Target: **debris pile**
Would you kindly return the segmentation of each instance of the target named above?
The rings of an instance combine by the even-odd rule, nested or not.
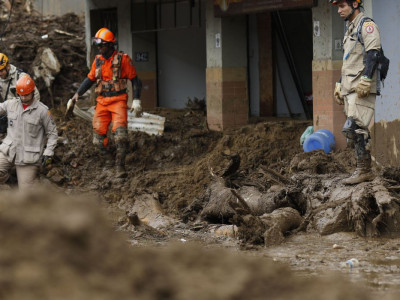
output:
[[[1,35],[0,51],[6,54],[12,64],[33,76],[40,92],[42,101],[47,105],[52,108],[65,104],[68,99],[76,90],[79,84],[88,72],[86,57],[85,30],[83,17],[71,13],[60,16],[43,16],[33,10],[32,0],[19,0],[9,1],[5,0],[0,9]]]
[[[196,244],[189,243],[160,248],[127,247],[125,236],[108,226],[107,218],[93,195],[86,194],[80,196],[68,197],[49,190],[41,190],[26,194],[2,193],[0,199],[0,263],[2,270],[0,274],[0,299],[7,299],[124,299],[152,299],[265,299],[267,294],[269,299],[319,299],[323,288],[324,299],[356,299],[371,300],[379,298],[367,289],[358,287],[335,275],[328,275],[312,278],[299,277],[292,273],[287,267],[264,258],[246,257],[224,250],[206,249]],[[395,295],[384,299],[395,299]]]
[[[187,109],[179,110],[158,108],[147,112],[165,118],[163,135],[151,135],[141,132],[129,132],[129,153],[126,160],[127,178],[115,178],[112,167],[98,157],[98,153],[92,142],[92,127],[90,122],[76,116],[64,123],[61,110],[54,113],[60,136],[52,167],[44,171],[43,181],[49,181],[68,192],[79,193],[87,191],[95,191],[108,203],[121,209],[123,218],[116,221],[120,227],[135,230],[142,224],[167,227],[176,225],[179,219],[185,226],[208,229],[208,225],[220,224],[232,226],[243,243],[269,245],[283,242],[285,236],[301,231],[329,234],[341,231],[357,232],[361,236],[395,236],[399,231],[400,208],[398,204],[400,180],[395,170],[377,170],[376,180],[355,186],[343,186],[340,181],[351,173],[355,165],[353,148],[327,154],[322,151],[303,153],[299,143],[302,132],[311,125],[309,121],[260,121],[238,128],[230,129],[223,132],[213,132],[208,129],[202,100],[189,100]],[[76,15],[68,14],[61,17],[42,17],[30,9],[29,1],[16,0],[11,18],[3,36],[1,50],[7,53],[13,63],[33,74],[40,73],[39,86],[43,101],[48,105],[53,94],[55,107],[71,95],[87,72],[83,20]],[[52,61],[50,51],[55,55],[60,64],[55,63],[50,73],[42,72],[46,61]],[[2,20],[7,21],[7,6],[0,13]],[[111,137],[110,144],[111,152],[116,150]]]

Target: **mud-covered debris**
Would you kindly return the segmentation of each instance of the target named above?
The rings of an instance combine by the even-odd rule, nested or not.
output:
[[[285,235],[289,234],[293,230],[299,227],[303,220],[298,211],[289,207],[274,210],[271,214],[265,214],[259,218],[267,225],[267,229],[264,234],[264,245],[268,247],[268,246],[275,245],[282,243],[285,239]]]
[[[340,299],[369,300],[378,299],[370,290],[357,287],[336,276],[325,274],[321,277],[309,278],[297,276],[286,267],[271,261],[264,257],[248,257],[221,249],[207,249],[191,242],[182,243],[165,247],[132,247],[127,244],[125,235],[112,229],[104,212],[99,209],[98,200],[86,195],[68,197],[46,191],[23,194],[0,194],[0,244],[8,247],[0,247],[0,263],[2,270],[0,277],[0,299],[29,299],[33,300],[62,298],[87,299],[131,299],[133,294],[137,300],[162,299],[196,299],[200,300],[213,299],[265,299],[267,294],[270,300],[293,299],[320,299],[322,290],[325,299]],[[135,231],[139,235],[146,232]]]
[[[86,76],[89,70],[86,61],[86,51],[84,17],[71,13],[60,16],[43,16],[33,9],[33,1],[27,0],[13,0],[10,22],[8,23],[11,6],[1,5],[0,10],[1,25],[9,25],[1,28],[5,31],[0,44],[0,52],[5,53],[9,58],[11,63],[31,75],[35,77],[35,82],[40,92],[42,102],[52,108],[62,105],[76,92],[76,87]],[[52,53],[50,57],[56,57],[59,63],[58,67],[49,72],[48,58],[43,60],[43,49],[48,49],[44,53]],[[42,74],[45,69],[47,74]]]
[[[200,218],[211,223],[221,224],[230,224],[230,220],[237,212],[236,208],[238,209],[242,207],[236,196],[232,193],[231,189],[226,187],[222,181],[214,181],[205,192],[203,196],[206,198],[205,203],[206,203],[200,214]]]
[[[148,194],[144,194],[139,196],[134,199],[133,204],[130,208],[127,214],[130,221],[132,223],[132,219],[135,214],[138,220],[142,223],[146,224],[154,228],[159,229],[167,227],[177,223],[178,221],[166,215],[165,214],[159,202],[154,195]],[[128,216],[133,216],[131,218]]]

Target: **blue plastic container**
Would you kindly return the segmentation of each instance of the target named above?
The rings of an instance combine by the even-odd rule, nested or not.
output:
[[[304,152],[308,152],[319,149],[323,149],[325,153],[329,153],[333,150],[335,149],[335,142],[334,135],[329,130],[325,129],[320,129],[315,132],[307,137],[303,144],[303,146]]]

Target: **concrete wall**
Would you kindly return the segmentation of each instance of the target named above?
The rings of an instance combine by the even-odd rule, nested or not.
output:
[[[131,25],[130,16],[131,11],[130,0],[120,0],[115,2],[107,0],[86,0],[85,19],[86,32],[89,33],[91,32],[90,27],[90,11],[96,9],[113,8],[117,8],[118,30],[118,35],[123,38],[118,39],[118,44],[119,50],[123,51],[127,53],[132,57],[133,54],[132,47]],[[91,43],[91,38],[93,37],[87,34],[86,41],[88,49],[92,48]],[[88,52],[88,63],[91,64],[90,54]]]
[[[33,2],[35,9],[44,15],[61,15],[72,12],[80,15],[85,13],[85,0],[70,0],[66,1],[58,0],[34,0]]]
[[[400,41],[399,37],[400,19],[400,2],[397,0],[385,0],[383,5],[378,1],[373,1],[373,17],[380,29],[381,41],[385,54],[390,60],[390,69],[382,92],[382,96],[377,98],[375,116],[375,125],[373,129],[373,154],[378,162],[387,166],[400,166],[400,54]]]
[[[157,33],[158,61],[158,72],[157,76],[159,88],[159,106],[173,108],[185,108],[189,98],[194,101],[194,98],[201,99],[205,99],[206,93],[206,83],[205,79],[206,61],[206,39],[205,18],[203,13],[201,23],[202,27],[194,26],[190,28],[173,29],[161,31]],[[174,25],[173,3],[163,5],[163,24],[169,24],[172,28]],[[188,6],[184,6],[181,10],[177,9],[177,20],[182,20],[188,16],[187,11]],[[198,15],[198,4],[193,10],[193,24],[199,24]],[[202,12],[204,12],[206,2],[202,2]],[[185,25],[189,25],[190,21],[186,19]]]
[[[337,105],[333,98],[333,93],[335,84],[340,78],[342,62],[342,53],[341,49],[335,50],[334,39],[342,41],[344,33],[344,23],[337,13],[337,9],[331,5],[328,1],[318,1],[318,6],[312,9],[314,26],[313,51],[314,51],[312,68],[313,72],[313,119],[314,131],[321,129],[329,129],[334,135],[337,149],[342,149],[346,147],[346,140],[342,134],[341,131],[346,118],[343,112],[343,106]]]
[[[206,57],[207,68],[211,68],[222,67],[222,46],[223,41],[221,36],[222,18],[214,18],[214,12],[213,5],[211,1],[207,1],[206,12],[206,45],[207,59]],[[220,47],[215,46],[219,40],[220,44]]]
[[[206,76],[207,112],[207,121],[210,129],[215,130],[223,130],[227,128],[243,125],[248,122],[249,106],[248,96],[247,59],[247,20],[246,16],[241,16],[230,18],[214,18],[213,1],[207,1],[206,10],[207,65]]]

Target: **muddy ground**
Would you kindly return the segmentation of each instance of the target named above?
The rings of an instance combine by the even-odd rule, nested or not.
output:
[[[370,299],[396,296],[399,279],[400,244],[398,240],[400,175],[397,168],[376,168],[376,180],[351,187],[342,186],[341,180],[350,174],[356,165],[352,148],[327,154],[322,151],[304,153],[299,143],[300,137],[311,121],[268,119],[255,119],[245,126],[220,132],[208,131],[205,110],[190,108],[179,110],[158,108],[147,112],[166,117],[165,130],[163,136],[150,136],[141,132],[129,132],[128,177],[120,179],[114,176],[113,161],[100,157],[92,143],[92,124],[76,116],[68,121],[64,121],[65,102],[74,92],[86,73],[83,19],[71,14],[60,17],[43,17],[31,11],[20,0],[15,2],[17,9],[6,29],[1,46],[13,63],[30,72],[31,62],[42,47],[49,46],[61,62],[61,71],[56,75],[50,90],[38,80],[43,102],[51,106],[50,95],[54,97],[53,114],[59,128],[59,142],[52,166],[41,172],[41,183],[47,188],[30,196],[2,193],[0,205],[0,243],[0,267],[5,270],[0,277],[0,298],[24,300],[29,292],[32,299],[55,298],[71,293],[72,299],[113,299],[134,294],[139,299],[263,299],[267,293],[273,299],[309,299],[317,297],[325,290],[323,299]],[[16,190],[16,182],[13,178],[1,190]],[[360,262],[351,269],[346,261],[353,257]],[[331,278],[327,271],[336,271],[343,280]],[[82,108],[91,106],[87,98],[77,104]],[[287,263],[292,271],[277,262]],[[349,281],[360,283],[361,287],[352,285]],[[2,12],[2,23],[8,15]],[[115,151],[111,140],[111,152]]]

